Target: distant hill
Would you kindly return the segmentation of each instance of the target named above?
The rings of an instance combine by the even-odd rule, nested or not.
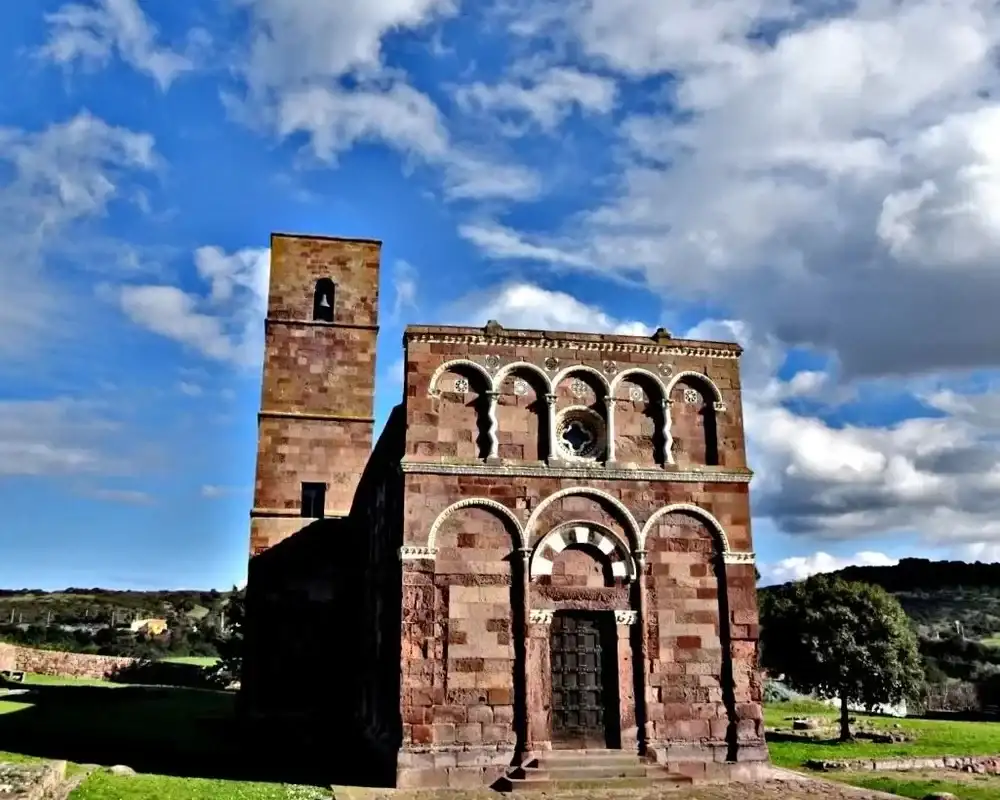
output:
[[[70,588],[55,592],[29,589],[0,590],[0,625],[13,625],[124,626],[137,619],[158,618],[181,618],[200,621],[217,615],[228,600],[230,593],[211,590],[130,591],[95,588]]]
[[[213,590],[127,591],[96,588],[69,588],[55,593],[30,589],[0,590],[0,640],[33,647],[75,652],[134,657],[157,660],[167,658],[212,658],[219,655],[218,645],[227,638],[232,615],[228,605],[234,593]],[[143,620],[163,620],[166,624],[141,625],[131,626]]]
[[[853,566],[832,573],[846,580],[863,582],[881,586],[896,597],[912,621],[920,637],[920,645],[929,681],[939,682],[947,678],[968,681],[979,680],[1000,670],[1000,565],[910,558],[901,560],[896,566]],[[759,592],[764,595],[774,587],[762,587]]]

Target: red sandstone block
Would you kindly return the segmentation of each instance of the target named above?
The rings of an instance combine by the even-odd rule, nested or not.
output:
[[[676,640],[677,648],[684,650],[700,649],[702,646],[702,637],[698,636],[678,636]]]
[[[514,717],[513,705],[503,705],[493,707],[494,723],[508,725],[512,724]]]
[[[467,721],[467,708],[464,706],[448,705],[439,705],[432,708],[432,721],[435,723],[463,723]]]
[[[492,707],[488,705],[474,705],[467,708],[467,721],[471,723],[493,723],[494,719],[494,712]]]
[[[453,744],[456,740],[456,725],[452,723],[436,723],[431,726],[433,743],[438,744]]]
[[[743,720],[759,720],[763,718],[761,707],[755,703],[741,703],[736,705],[736,714],[738,719]]]
[[[481,744],[483,741],[483,725],[478,723],[467,723],[455,726],[455,742],[459,744]]]
[[[416,744],[430,744],[433,740],[433,735],[432,728],[430,725],[421,724],[417,725],[413,725],[411,729],[411,739]]]
[[[508,688],[494,688],[488,690],[488,703],[493,706],[511,706],[513,702],[513,691]]]

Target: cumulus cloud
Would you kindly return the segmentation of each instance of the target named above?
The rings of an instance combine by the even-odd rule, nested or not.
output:
[[[89,3],[69,3],[45,17],[50,27],[50,38],[39,53],[45,58],[66,67],[78,62],[88,67],[105,66],[115,53],[126,63],[138,71],[148,75],[165,91],[178,76],[195,68],[194,54],[205,46],[207,33],[194,31],[189,40],[189,52],[183,54],[157,44],[158,32],[135,0],[94,0]]]
[[[450,0],[377,0],[361,3],[331,3],[313,0],[290,3],[279,0],[238,0],[249,14],[249,41],[239,65],[244,91],[242,96],[228,95],[228,103],[238,117],[268,129],[282,139],[305,136],[311,156],[329,164],[357,143],[385,144],[440,171],[446,196],[455,199],[530,199],[541,190],[536,176],[528,169],[472,144],[455,141],[438,106],[429,96],[412,85],[403,71],[387,65],[382,41],[388,34],[403,31],[427,33],[432,25],[457,13],[459,4]]]
[[[654,328],[642,322],[613,318],[597,307],[583,303],[567,293],[548,290],[530,283],[514,282],[457,302],[447,314],[450,318],[460,320],[462,324],[480,326],[493,318],[506,327],[518,328],[617,333],[625,335],[650,335]],[[474,314],[469,313],[468,308],[476,308]]]
[[[632,111],[620,128],[621,168],[613,190],[589,210],[568,220],[561,233],[474,239],[484,251],[500,258],[531,256],[563,266],[581,263],[612,273],[641,271],[653,289],[726,305],[735,316],[774,333],[788,345],[820,347],[836,354],[845,376],[875,376],[998,364],[1000,324],[991,310],[1000,292],[1000,273],[991,266],[1000,254],[1000,108],[995,101],[999,78],[993,55],[1000,40],[1000,17],[986,0],[916,0],[825,6],[809,9],[779,0],[715,3],[593,0],[576,4],[561,28],[530,26],[535,46],[555,41],[581,46],[593,63],[625,79],[671,80],[642,112]]]
[[[86,224],[103,216],[115,201],[136,199],[137,179],[158,169],[159,161],[152,136],[110,124],[84,110],[66,121],[53,123],[40,130],[0,128],[0,226],[0,280],[5,288],[0,308],[0,358],[22,357],[35,351],[41,339],[75,332],[71,319],[56,331],[48,323],[60,303],[72,301],[77,321],[86,318],[81,296],[72,292],[72,279],[63,266],[56,281],[48,263],[53,254],[79,245],[86,232]]]
[[[772,564],[761,564],[759,568],[763,585],[777,584],[805,579],[816,574],[833,572],[849,566],[894,566],[899,560],[878,552],[864,551],[849,557],[836,557],[823,552],[818,552],[810,556],[786,558]]]
[[[269,249],[249,248],[228,254],[216,247],[206,246],[194,251],[194,263],[197,275],[208,287],[208,294],[196,294],[171,285],[128,285],[121,288],[118,298],[122,310],[135,324],[161,336],[171,339],[209,359],[244,366],[260,364],[263,344],[262,324],[266,311],[270,257]]]

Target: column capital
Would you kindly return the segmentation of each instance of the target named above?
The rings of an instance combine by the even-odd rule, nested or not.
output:
[[[633,550],[633,554],[639,564],[640,567],[645,565],[646,560],[648,551],[644,549],[638,549],[634,551]]]
[[[554,405],[557,399],[557,394],[549,392],[551,393],[545,393],[544,397],[546,401],[549,405]]]

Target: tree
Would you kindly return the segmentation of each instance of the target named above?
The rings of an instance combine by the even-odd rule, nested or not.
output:
[[[245,593],[234,588],[229,600],[224,609],[226,624],[226,629],[215,643],[220,656],[220,670],[222,674],[228,676],[229,680],[237,680],[241,673],[243,654],[243,628],[245,612]]]
[[[785,681],[795,690],[828,698],[839,697],[841,706],[840,737],[843,742],[851,739],[848,705],[856,702],[871,711],[876,705],[896,703],[907,697],[915,697],[924,679],[916,637],[899,602],[881,587],[855,582],[848,582],[836,576],[818,575],[801,582],[776,588],[763,597],[761,603],[761,647],[764,666],[774,674],[785,674]]]

